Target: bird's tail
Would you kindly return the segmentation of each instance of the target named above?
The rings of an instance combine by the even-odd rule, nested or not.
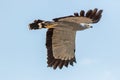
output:
[[[30,30],[34,29],[34,30],[38,29],[45,28],[45,23],[44,25],[45,21],[43,20],[34,20],[34,22],[29,24],[29,28]]]
[[[49,21],[39,20],[35,20],[34,22],[29,24],[29,28],[30,30],[35,29],[33,30],[44,28],[54,28],[57,24],[55,22]]]

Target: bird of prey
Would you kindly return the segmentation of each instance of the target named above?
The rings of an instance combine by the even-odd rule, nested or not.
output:
[[[89,24],[98,23],[101,18],[103,10],[98,10],[96,7],[95,9],[91,10],[93,9],[88,10],[85,14],[85,11],[83,10],[80,11],[80,13],[74,13],[74,15],[67,16],[63,17],[55,18],[51,21],[49,21],[39,20],[39,19],[34,21],[34,22],[29,24],[29,29],[32,30],[40,29],[44,28],[48,28],[48,30],[46,34],[46,40],[47,56],[47,61],[48,67],[53,67],[53,69],[56,69],[58,66],[61,70],[63,66],[68,67],[68,65],[72,65],[73,67],[73,63],[76,63],[75,52],[75,41],[76,31],[79,31],[91,28],[92,26]]]

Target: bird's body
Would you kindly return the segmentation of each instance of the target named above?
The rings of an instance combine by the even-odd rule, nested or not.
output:
[[[69,64],[72,65],[73,65],[74,62],[76,62],[75,55],[75,43],[76,31],[83,30],[90,28],[92,27],[88,24],[96,23],[100,20],[101,16],[102,10],[99,10],[97,13],[97,9],[93,9],[95,10],[89,10],[86,14],[86,16],[83,10],[79,13],[81,14],[79,16],[78,13],[73,14],[76,16],[69,16],[58,18],[52,19],[55,21],[47,21],[39,20],[35,20],[33,24],[32,22],[30,25],[30,29],[35,29],[48,28],[48,30],[46,36],[46,44],[48,55],[47,53],[48,57],[47,60],[48,58],[47,64],[48,62],[48,67],[53,67],[55,70],[58,66],[60,69],[64,66],[66,66],[66,68]]]

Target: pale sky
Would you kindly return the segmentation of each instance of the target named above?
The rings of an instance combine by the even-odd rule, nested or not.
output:
[[[120,0],[90,0],[37,0],[0,0],[0,80],[120,80],[120,25],[120,15],[120,4]],[[93,24],[93,28],[91,29],[86,30],[77,32],[76,39],[76,55],[77,63],[73,65],[75,66],[69,66],[68,68],[64,67],[61,71],[60,69],[54,70],[52,68],[48,68],[46,63],[47,59],[47,53],[45,43],[46,37],[46,33],[47,29],[45,29],[30,31],[28,28],[28,24],[32,22],[36,19],[51,20],[54,18],[73,14],[75,12],[80,12],[82,9],[86,11],[90,9],[95,9],[93,8],[103,9],[103,15],[99,23],[95,24]]]

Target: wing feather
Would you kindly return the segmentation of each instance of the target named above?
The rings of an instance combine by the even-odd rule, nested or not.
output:
[[[86,17],[90,17],[91,16],[93,11],[91,10],[90,10],[86,13]]]
[[[80,17],[84,17],[85,13],[84,9],[83,11],[82,9],[80,12]]]
[[[58,34],[58,37],[56,37],[58,41],[57,42],[59,46],[57,47],[64,45],[65,45],[67,44],[61,43],[63,44],[59,44],[60,41],[64,41],[61,39],[64,39],[60,37],[59,34],[64,35],[60,33],[63,33],[60,31],[61,32],[57,31],[58,33],[54,33],[54,30],[56,32],[56,29],[50,28],[52,29],[48,29],[47,33],[46,37],[47,36],[46,40],[47,54],[48,57],[47,58],[48,62],[47,60],[48,66],[49,67],[53,67],[53,69],[56,69],[58,66],[61,70],[63,66],[68,67],[69,63],[71,65],[73,65],[74,62],[76,62],[74,52],[75,44],[73,46],[74,46],[73,49],[67,48],[65,49],[70,49],[65,51],[68,51],[64,53],[62,53],[58,52],[59,53],[54,53],[58,51],[54,51],[56,50],[54,49],[56,45],[53,46],[54,42],[54,38],[52,38],[56,36],[53,34]],[[64,49],[60,47],[60,48],[57,49],[59,51],[63,52],[64,50]],[[70,52],[70,51],[74,53],[68,53]],[[55,59],[55,54],[57,56]],[[71,46],[70,44],[67,45]],[[62,47],[66,48],[64,46]],[[67,35],[70,36],[72,35]],[[59,54],[59,58],[58,56]],[[74,36],[73,37],[74,39]]]
[[[75,43],[75,39],[76,31],[72,31],[74,30],[67,28],[69,27],[65,28],[65,27],[58,28],[59,26],[58,27],[54,29],[52,39],[52,45],[53,55],[56,59],[69,60],[73,58],[74,56]]]
[[[73,15],[62,17],[52,19],[56,22],[61,21],[63,21],[74,22],[79,24],[80,23],[97,23],[100,19],[102,15],[101,15],[103,10],[99,10],[99,12],[97,8],[93,9],[95,10],[88,10],[85,15],[85,11],[83,10],[80,11],[80,17],[78,13],[74,13],[74,15]]]

